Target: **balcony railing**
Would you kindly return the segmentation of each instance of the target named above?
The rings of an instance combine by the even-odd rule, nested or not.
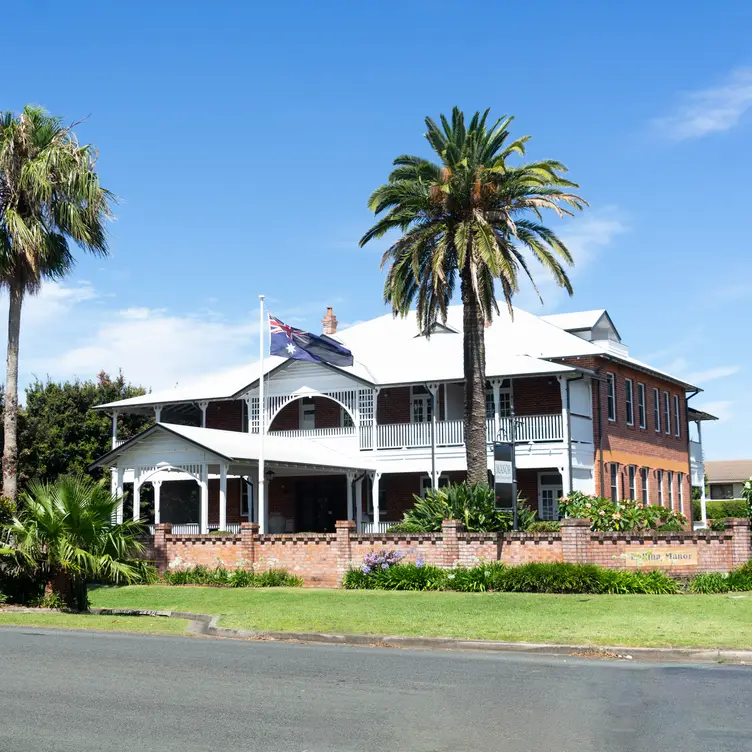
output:
[[[354,436],[356,432],[355,426],[348,426],[344,427],[332,427],[326,428],[304,429],[270,430],[270,435],[293,438],[318,438],[345,437]]]
[[[389,528],[397,523],[394,521],[381,521],[377,523],[366,521],[360,523],[359,532],[363,534],[382,534],[388,532]]]

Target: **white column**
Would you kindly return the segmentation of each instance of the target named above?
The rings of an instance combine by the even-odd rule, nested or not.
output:
[[[112,448],[114,449],[117,445],[117,429],[118,413],[115,411],[113,411],[111,416],[112,420]]]
[[[353,483],[355,475],[353,472],[349,472],[346,474],[347,492],[347,520],[354,520],[353,501]]]
[[[208,533],[208,510],[209,506],[208,501],[208,467],[207,463],[201,463],[200,488],[200,532],[204,534]]]
[[[123,521],[123,496],[124,474],[124,469],[119,467],[118,466],[116,473],[117,477],[116,484],[116,494],[118,498],[118,503],[116,515],[116,522],[120,525]]]
[[[259,472],[257,485],[258,489],[258,515],[259,533],[263,534],[268,532],[268,498],[269,484],[265,478],[263,480]]]
[[[701,518],[702,526],[706,528],[707,512],[706,493],[705,491],[706,483],[704,467],[704,452],[702,446],[702,436],[701,421],[696,421],[698,433],[698,442],[700,446],[700,450],[702,466],[701,481],[701,493],[700,497],[701,509]],[[692,486],[691,483],[691,473],[690,475],[690,509],[691,507]],[[691,471],[691,462],[690,464],[690,473]]]
[[[219,530],[226,530],[227,516],[227,465],[221,462],[220,467],[219,490]]]
[[[361,532],[362,526],[362,513],[363,491],[364,476],[361,476],[357,482],[355,488],[356,519],[356,528],[357,532]]]
[[[563,493],[566,497],[572,490],[571,474],[572,454],[570,415],[568,400],[568,381],[566,377],[559,376],[560,391],[562,403],[562,417],[563,439],[565,450],[565,463],[561,469]]]
[[[155,418],[155,422],[157,423],[161,422],[161,417],[162,405],[155,405],[154,408]]]
[[[141,483],[140,478],[140,468],[136,468],[134,472],[133,495],[133,521],[140,521],[140,487]]]
[[[437,414],[439,405],[437,395],[439,384],[435,383],[429,383],[427,387],[431,395],[431,404],[432,408],[431,413],[431,472],[430,472],[432,488],[434,491],[438,489],[438,476],[440,471],[437,470],[436,463],[437,420]]]
[[[378,525],[380,521],[379,494],[379,487],[381,472],[375,470],[372,474],[372,485],[373,507],[373,523],[374,531],[378,532]]]
[[[152,483],[154,495],[154,524],[160,524],[161,520],[161,488],[162,480],[154,480]]]
[[[206,414],[209,403],[208,401],[199,401],[198,404],[202,414],[201,427],[206,427]]]
[[[249,513],[248,522],[253,521],[258,522],[259,518],[259,494],[258,473],[257,470],[251,472],[249,476],[253,487],[251,503],[252,501],[252,508],[250,503],[249,505]]]

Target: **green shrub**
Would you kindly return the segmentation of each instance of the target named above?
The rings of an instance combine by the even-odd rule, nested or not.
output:
[[[252,571],[244,569],[237,569],[232,571],[229,575],[227,584],[231,587],[252,587],[254,584],[255,575]]]
[[[415,591],[438,590],[443,589],[447,581],[447,571],[433,566],[418,566],[414,564],[397,564],[384,570],[374,570],[373,577],[377,588],[389,590],[408,590]]]
[[[725,519],[722,518],[718,519],[710,519],[710,529],[713,531],[720,532],[725,531],[726,528]]]
[[[302,578],[292,575],[284,569],[277,569],[273,568],[263,572],[257,573],[254,580],[254,587],[298,587],[303,585]]]
[[[7,603],[8,599],[7,595],[1,591],[0,592],[0,605]]]
[[[752,561],[750,561],[730,573],[728,577],[729,586],[729,590],[739,592],[748,592],[752,591]]]
[[[574,492],[559,500],[559,511],[567,517],[591,520],[591,531],[625,531],[649,529],[656,529],[667,524],[677,524],[683,528],[687,521],[684,516],[666,508],[654,505],[645,505],[633,500],[614,501],[601,497],[592,496],[579,492]]]
[[[373,589],[375,586],[375,581],[373,577],[370,573],[365,573],[360,569],[350,569],[345,574],[342,585],[346,589],[358,590],[369,589]]]
[[[707,500],[706,505],[707,519],[740,518],[748,517],[748,509],[747,502],[743,500]],[[693,519],[697,521],[701,520],[701,503],[695,499],[692,503]]]
[[[593,565],[583,565],[563,563],[539,563],[535,562],[519,566],[500,568],[494,571],[492,579],[492,589],[507,592],[552,593],[599,593],[599,568]]]
[[[548,533],[559,532],[561,528],[561,525],[559,521],[542,521],[538,520],[531,523],[524,532],[531,533]]]
[[[408,533],[413,534],[426,532],[424,528],[419,524],[411,522],[405,522],[403,521],[390,526],[387,532],[392,533]]]
[[[673,520],[660,525],[657,529],[658,532],[686,532],[685,525],[676,520]]]
[[[725,593],[729,591],[729,576],[721,573],[702,573],[697,575],[690,581],[688,589],[691,593],[706,594],[721,593]]]
[[[499,570],[504,568],[503,564],[497,562],[495,563],[483,563],[471,568],[456,568],[447,574],[447,588],[462,592],[484,592],[492,589]]]

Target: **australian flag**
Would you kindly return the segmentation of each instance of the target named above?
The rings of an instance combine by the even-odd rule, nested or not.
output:
[[[270,327],[270,355],[277,355],[285,358],[324,363],[340,366],[353,366],[353,357],[350,351],[329,337],[316,335],[297,329],[285,324],[278,319],[270,315],[269,319]]]

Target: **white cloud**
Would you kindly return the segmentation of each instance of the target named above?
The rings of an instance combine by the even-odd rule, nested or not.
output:
[[[559,234],[572,254],[575,265],[567,270],[576,292],[576,282],[588,268],[592,266],[616,236],[628,231],[628,227],[621,219],[616,207],[605,207],[600,210],[591,212],[568,222],[565,230]],[[543,300],[543,307],[529,282],[521,278],[521,291],[515,298],[515,306],[534,313],[552,313],[568,296],[565,290],[559,287],[546,269],[528,256],[529,266]]]
[[[706,136],[710,134],[728,131],[738,125],[742,117],[752,105],[752,68],[741,68],[732,72],[725,81],[717,86],[684,94],[675,112],[652,121],[653,128],[664,137],[679,141]]]
[[[696,406],[699,409],[707,412],[717,417],[719,423],[725,422],[731,420],[734,416],[733,408],[734,404],[731,400],[719,400],[715,401],[706,402]]]
[[[736,374],[741,370],[741,366],[737,365],[730,365],[728,366],[721,366],[713,367],[700,371],[694,372],[687,374],[686,378],[690,383],[702,385],[710,381],[730,376]]]
[[[35,377],[56,379],[93,378],[102,369],[114,374],[121,368],[128,381],[157,389],[194,380],[209,373],[229,369],[251,361],[258,355],[258,317],[251,311],[239,322],[229,321],[215,311],[205,309],[180,313],[150,307],[114,307],[88,283],[70,284],[46,284],[39,295],[28,299],[22,315],[20,366],[20,381],[22,387]],[[0,316],[4,319],[8,307],[3,307]],[[5,336],[0,341],[4,353]]]

